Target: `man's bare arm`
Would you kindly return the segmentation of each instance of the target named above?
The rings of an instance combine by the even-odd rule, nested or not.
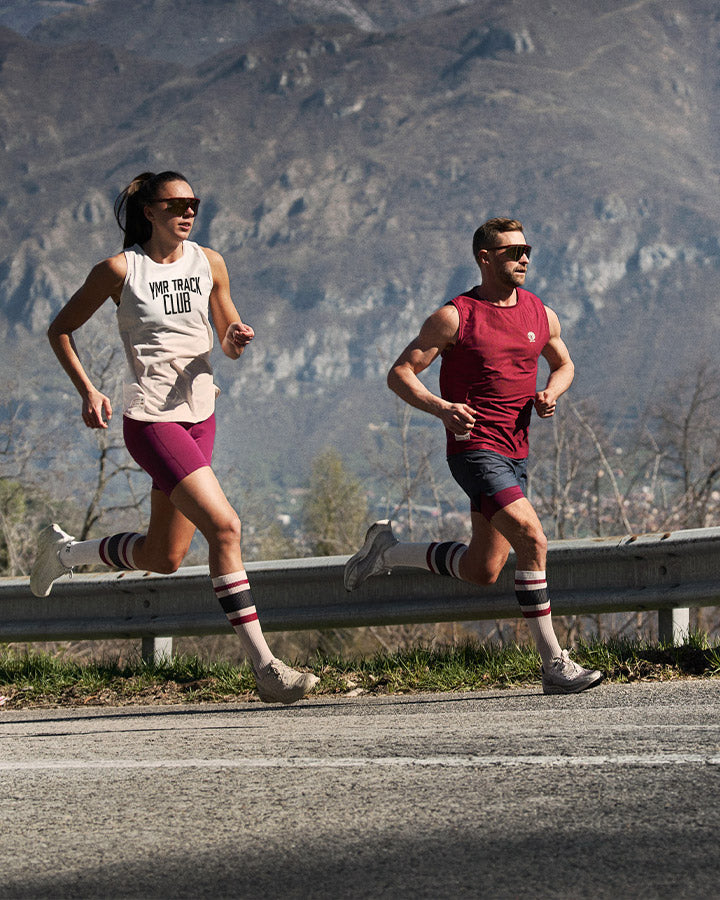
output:
[[[409,405],[440,418],[447,429],[455,434],[464,434],[474,425],[476,412],[465,403],[451,403],[432,393],[419,378],[419,374],[429,367],[445,349],[452,345],[457,338],[459,323],[458,312],[454,306],[446,305],[435,312],[425,321],[418,335],[403,351],[390,369],[387,380],[388,386]]]
[[[535,399],[535,408],[538,415],[542,418],[548,418],[554,415],[558,398],[569,389],[574,377],[574,366],[567,347],[561,337],[561,328],[559,320],[554,311],[546,307],[550,332],[550,337],[542,352],[550,367],[550,373],[544,390],[537,393]]]

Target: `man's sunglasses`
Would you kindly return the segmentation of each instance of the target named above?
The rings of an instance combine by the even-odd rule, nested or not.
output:
[[[176,216],[182,216],[189,207],[195,215],[197,213],[200,202],[200,198],[159,198],[149,202],[154,203],[167,203],[167,210]]]
[[[485,249],[494,251],[499,250],[505,250],[507,258],[514,261],[519,261],[524,254],[529,259],[531,254],[532,246],[524,244],[518,245],[512,244],[514,245],[502,245]]]

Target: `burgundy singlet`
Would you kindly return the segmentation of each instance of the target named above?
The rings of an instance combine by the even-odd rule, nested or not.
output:
[[[537,385],[538,359],[550,337],[547,313],[539,298],[524,289],[517,288],[517,305],[502,308],[481,298],[479,286],[449,301],[458,310],[460,321],[457,343],[443,352],[440,373],[440,391],[443,398],[451,402],[466,402],[478,412],[476,423],[469,440],[458,441],[452,433],[447,432],[447,454],[452,455],[478,449],[492,450],[512,459],[525,459],[528,454],[528,431]]]

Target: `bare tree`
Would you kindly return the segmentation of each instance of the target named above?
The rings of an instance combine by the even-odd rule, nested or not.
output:
[[[36,423],[26,403],[16,399],[13,384],[6,387],[8,399],[0,409],[0,570],[3,574],[15,576],[27,573],[34,557],[35,537],[43,522],[51,512],[55,505],[49,491],[49,486],[36,470],[37,441],[32,438]]]
[[[446,513],[457,513],[455,498],[461,496],[460,491],[448,475],[439,478],[439,471],[447,472],[444,456],[443,430],[435,425],[416,424],[418,413],[398,398],[394,398],[395,421],[379,424],[371,423],[368,427],[372,442],[369,452],[373,462],[373,468],[380,476],[378,483],[385,496],[385,515],[395,521],[399,530],[408,540],[419,540],[425,537],[457,528],[457,524],[446,519]]]
[[[663,404],[657,414],[658,440],[663,449],[659,474],[675,489],[669,510],[668,523],[677,527],[704,527],[718,519],[720,476],[720,424],[716,414],[717,404],[720,397],[720,371],[718,367],[705,362],[694,372],[664,390],[661,396],[673,398]]]
[[[92,490],[86,504],[78,538],[83,541],[88,538],[95,527],[106,521],[132,513],[139,517],[141,507],[149,492],[146,487],[138,489],[136,477],[143,471],[131,459],[125,447],[123,439],[112,429],[93,431],[96,447],[93,466],[94,476]],[[90,322],[85,327],[83,356],[88,374],[98,390],[110,397],[114,409],[122,409],[122,382],[126,364],[123,353],[118,346],[106,346],[98,339],[101,335],[100,326]],[[112,499],[117,495],[115,489],[117,481],[121,481],[124,489],[129,495],[127,500]]]
[[[631,533],[633,529],[627,517],[625,509],[625,498],[620,489],[615,473],[596,431],[585,416],[584,417],[577,406],[571,402],[570,409],[588,435],[597,455],[602,471],[606,473],[610,482],[613,496],[617,509],[617,515],[626,533]]]
[[[588,472],[593,468],[593,453],[589,458],[586,438],[565,404],[535,438],[536,444],[529,472],[529,496],[535,506],[549,536],[555,540],[576,536],[580,519],[586,520],[585,514],[578,516],[587,498],[583,492]]]

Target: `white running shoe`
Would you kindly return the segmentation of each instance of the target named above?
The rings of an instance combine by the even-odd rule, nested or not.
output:
[[[38,537],[37,556],[30,575],[30,588],[35,597],[44,597],[50,594],[54,581],[66,573],[72,575],[72,568],[63,564],[59,557],[59,552],[66,546],[74,541],[73,537],[67,534],[56,524],[52,524],[44,529]]]
[[[547,673],[543,668],[542,683],[544,694],[562,694],[577,693],[596,686],[603,680],[604,674],[597,670],[586,669],[570,659],[568,650],[563,650],[561,656],[554,659]]]
[[[272,703],[276,702],[290,704],[302,698],[312,690],[319,681],[318,677],[310,673],[299,672],[291,668],[278,659],[274,659],[258,673],[255,673],[257,692],[261,700],[267,703]]]
[[[392,533],[392,527],[389,520],[381,520],[371,525],[367,532],[364,544],[360,550],[347,561],[344,571],[344,583],[346,590],[352,591],[373,575],[389,570],[383,563],[383,556],[388,549],[399,542]]]

